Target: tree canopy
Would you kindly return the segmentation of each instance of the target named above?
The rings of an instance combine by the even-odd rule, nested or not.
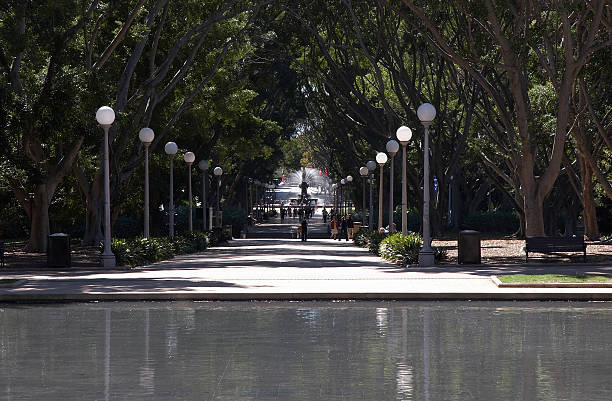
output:
[[[144,153],[137,132],[146,125],[156,132],[150,151],[153,188],[164,188],[169,164],[162,145],[170,140],[179,144],[180,152],[193,151],[197,158],[224,169],[223,204],[246,208],[248,179],[276,179],[279,171],[308,166],[327,168],[333,178],[354,174],[392,139],[399,125],[411,126],[414,136],[408,147],[409,201],[413,208],[422,208],[423,132],[415,111],[422,102],[432,103],[438,112],[432,127],[431,174],[439,183],[431,215],[435,231],[460,228],[465,214],[490,208],[514,211],[519,217],[518,235],[554,235],[563,219],[566,235],[582,224],[591,239],[612,230],[608,222],[612,205],[611,137],[612,113],[608,101],[611,83],[612,5],[607,1],[457,1],[442,3],[378,0],[303,1],[275,0],[140,0],[118,1],[92,0],[0,1],[0,100],[2,128],[0,155],[0,215],[5,237],[29,234],[29,249],[44,250],[49,232],[70,229],[90,245],[102,239],[103,192],[102,131],[93,118],[97,107],[109,104],[118,115],[111,131],[111,198],[113,221],[122,216],[139,217]],[[167,190],[152,192],[152,205],[164,205]],[[185,175],[177,174],[177,188],[185,187]]]

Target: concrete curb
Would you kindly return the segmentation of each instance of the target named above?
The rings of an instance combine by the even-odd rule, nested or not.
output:
[[[20,293],[0,294],[0,302],[13,303],[46,303],[116,301],[261,301],[293,301],[342,300],[371,301],[380,300],[413,301],[417,300],[430,301],[469,301],[473,300],[508,301],[512,300],[529,301],[612,301],[612,293],[608,292],[447,292],[432,293],[428,292],[392,293],[373,292],[369,293],[265,293],[248,292],[238,293],[207,293],[173,292],[139,293],[86,293],[44,294]]]

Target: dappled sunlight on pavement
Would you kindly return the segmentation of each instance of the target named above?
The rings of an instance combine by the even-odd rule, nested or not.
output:
[[[520,267],[442,265],[424,268],[413,266],[403,268],[385,261],[361,248],[355,247],[351,242],[320,239],[304,242],[288,239],[262,239],[232,240],[228,246],[209,249],[202,253],[180,256],[173,259],[131,270],[97,270],[73,271],[60,274],[52,271],[15,274],[11,277],[25,279],[25,283],[14,288],[0,288],[0,300],[74,300],[117,299],[297,299],[330,298],[376,299],[385,298],[413,298],[468,299],[505,297],[510,298],[533,297],[533,294],[555,294],[554,289],[517,289],[499,288],[491,281],[490,276],[510,268],[516,270]],[[574,289],[574,294],[588,297],[592,289]],[[612,294],[612,289],[600,289],[599,294]]]

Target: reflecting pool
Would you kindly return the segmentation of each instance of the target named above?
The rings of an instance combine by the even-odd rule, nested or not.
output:
[[[0,400],[178,400],[511,400],[608,400],[612,391],[612,303],[456,302],[229,302],[125,302],[40,305],[0,305]]]

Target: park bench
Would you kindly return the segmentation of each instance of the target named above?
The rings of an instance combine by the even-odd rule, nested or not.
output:
[[[526,245],[525,247],[526,259],[527,264],[529,252],[536,252],[548,254],[560,252],[566,252],[581,251],[583,252],[584,262],[586,262],[586,245],[583,237],[530,237],[526,238]]]

